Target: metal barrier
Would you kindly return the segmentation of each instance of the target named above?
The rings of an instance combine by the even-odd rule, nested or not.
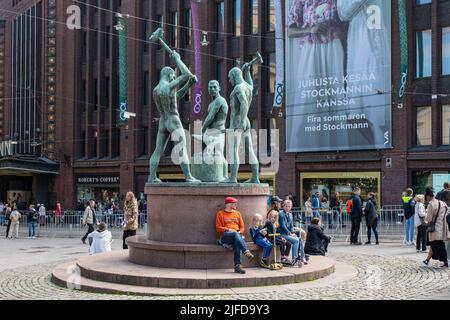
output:
[[[321,220],[324,231],[334,239],[349,241],[351,228],[351,218],[347,211],[346,205],[339,208],[325,209],[327,210],[320,209],[316,214]],[[378,220],[377,229],[380,239],[384,238],[403,239],[405,234],[405,230],[404,211],[402,205],[398,206],[384,206],[378,210]],[[315,214],[307,214],[305,210],[300,208],[294,208],[292,212],[294,216],[301,217],[302,222],[302,227],[307,228]],[[362,217],[362,221],[360,231],[360,235],[363,239],[367,239],[367,227],[365,217]],[[374,236],[372,233],[372,237],[374,240]]]
[[[36,235],[39,237],[53,237],[57,236],[64,237],[81,237],[87,231],[87,227],[81,223],[85,212],[79,211],[64,211],[60,217],[54,214],[54,212],[48,211],[45,216],[40,216],[36,223]],[[96,218],[99,223],[104,222],[108,225],[108,229],[116,236],[123,232],[122,224],[124,220],[124,214],[122,213],[115,214],[101,213],[96,213]],[[29,211],[20,211],[21,215],[19,230],[19,237],[28,237],[28,215]],[[140,212],[138,218],[138,233],[142,235],[147,219],[147,213]],[[0,217],[0,222],[4,221],[0,224],[1,236],[6,235],[6,230],[7,222],[3,214],[3,219]]]

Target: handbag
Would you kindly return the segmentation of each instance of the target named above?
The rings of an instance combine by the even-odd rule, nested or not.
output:
[[[437,212],[435,218],[430,222],[429,223],[427,227],[427,232],[431,232],[429,233],[435,232],[436,226],[436,222],[440,211],[441,205],[441,201],[439,201],[439,204]]]

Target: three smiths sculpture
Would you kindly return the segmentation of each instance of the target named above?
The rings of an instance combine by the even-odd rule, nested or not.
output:
[[[150,40],[153,42],[159,42],[169,53],[171,58],[174,59],[181,73],[180,77],[176,77],[175,71],[171,68],[166,66],[161,71],[159,84],[155,88],[153,92],[154,101],[160,114],[159,126],[155,150],[149,162],[150,168],[149,183],[161,183],[161,180],[157,178],[157,170],[161,156],[165,149],[170,138],[179,144],[180,155],[178,155],[181,168],[185,176],[186,182],[191,183],[197,183],[201,182],[193,177],[190,171],[189,158],[186,145],[186,138],[179,114],[177,105],[179,100],[183,98],[188,92],[191,86],[197,82],[197,78],[192,74],[182,60],[179,54],[168,46],[162,39],[163,33],[161,28],[151,35]],[[180,90],[177,89],[182,86]]]

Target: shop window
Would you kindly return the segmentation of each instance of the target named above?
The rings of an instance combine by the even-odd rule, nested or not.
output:
[[[428,146],[432,145],[432,107],[418,107],[416,110],[416,146]]]
[[[450,75],[450,27],[445,27],[447,28],[443,28],[442,33],[442,74],[445,75]]]
[[[442,106],[442,144],[445,145],[450,145],[450,105],[446,105]]]

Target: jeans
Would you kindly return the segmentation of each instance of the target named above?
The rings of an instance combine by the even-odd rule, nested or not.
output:
[[[314,210],[313,213],[313,218],[321,218],[321,215],[319,210]]]
[[[128,237],[135,236],[136,234],[136,230],[124,230],[123,235],[123,249],[126,250],[128,249],[128,244],[127,246],[126,240]]]
[[[368,242],[370,243],[371,241],[372,229],[375,236],[375,239],[378,244],[379,240],[379,236],[377,230],[377,224],[375,224],[371,227],[368,226],[367,229]]]
[[[361,222],[361,217],[351,217],[351,225],[352,223],[351,229],[350,242],[353,243],[357,243],[358,241],[360,228]]]
[[[300,242],[299,243],[299,238],[291,236],[286,235],[282,235],[283,238],[287,240],[286,241],[290,243],[292,247],[292,258],[295,259],[298,257],[299,248]]]
[[[263,248],[263,258],[265,259],[270,257],[271,251],[273,247],[272,243],[271,243],[265,238],[263,238],[256,241],[255,244],[262,248]]]
[[[416,249],[419,250],[426,251],[427,237],[427,226],[425,226],[421,225],[417,227],[417,232]],[[422,250],[421,248],[422,246]]]
[[[241,252],[245,253],[248,249],[244,240],[242,237],[242,235],[235,231],[231,231],[233,232],[226,232],[222,235],[221,239],[221,243],[233,246],[234,252],[234,261],[235,265],[241,264]]]
[[[94,225],[92,224],[87,224],[88,228],[88,230],[86,234],[82,237],[83,242],[85,241],[87,237],[90,233],[94,232]],[[92,238],[91,239],[90,237],[89,242],[91,245]]]
[[[28,233],[29,237],[35,237],[36,235],[36,222],[29,222],[28,225]]]
[[[414,216],[406,220],[406,226],[405,224],[406,232],[406,236],[405,238],[406,242],[413,242],[414,240]]]

